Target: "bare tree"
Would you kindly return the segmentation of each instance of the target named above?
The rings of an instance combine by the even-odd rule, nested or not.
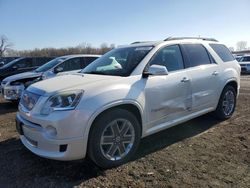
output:
[[[229,47],[229,49],[232,53],[234,51],[234,47]]]
[[[238,51],[247,49],[247,41],[239,41],[236,43],[237,49]]]
[[[4,35],[1,35],[0,42],[0,57],[3,57],[5,51],[10,50],[13,45],[13,44],[9,42],[8,38]]]
[[[110,49],[111,49],[115,48],[115,44],[113,43],[111,44],[110,45]]]
[[[15,50],[11,49],[7,50],[5,54],[9,56],[28,56],[47,57],[53,57],[66,55],[75,54],[103,54],[107,52],[115,47],[115,44],[108,45],[107,43],[103,43],[99,48],[97,47],[91,47],[93,46],[89,43],[83,43],[75,47],[59,48],[43,48],[41,49],[37,48],[30,50]]]
[[[101,53],[103,54],[107,51],[108,51],[109,48],[107,43],[102,43],[100,46]]]

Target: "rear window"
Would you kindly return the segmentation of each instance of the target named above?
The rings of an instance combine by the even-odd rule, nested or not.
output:
[[[222,60],[222,61],[226,62],[235,60],[235,59],[229,50],[225,45],[219,44],[209,44],[211,47],[217,54]]]

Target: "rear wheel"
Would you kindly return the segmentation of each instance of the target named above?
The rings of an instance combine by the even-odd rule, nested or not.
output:
[[[229,118],[233,115],[236,105],[236,92],[234,88],[232,86],[228,85],[226,85],[222,93],[216,110],[215,111],[215,116],[220,119],[224,120]]]
[[[103,113],[94,123],[90,133],[88,148],[88,154],[91,159],[99,166],[103,168],[109,168],[117,166],[127,162],[131,158],[135,152],[139,144],[141,133],[141,129],[138,121],[136,117],[130,112],[126,110],[122,109],[116,109],[109,111]]]

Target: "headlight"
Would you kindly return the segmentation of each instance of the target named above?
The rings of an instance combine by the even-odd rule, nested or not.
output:
[[[78,90],[76,91],[70,91],[62,92],[53,96],[50,97],[45,103],[41,111],[41,114],[46,115],[47,115],[54,111],[58,111],[71,110],[75,109],[75,108],[79,102],[83,94],[83,92],[82,90]]]

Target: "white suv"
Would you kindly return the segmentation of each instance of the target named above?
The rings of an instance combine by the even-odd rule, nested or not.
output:
[[[112,50],[93,62],[79,73],[57,77],[36,83],[28,87],[21,99],[17,116],[17,127],[22,143],[32,152],[43,157],[60,160],[73,160],[88,157],[101,167],[108,168],[127,162],[135,153],[141,138],[186,121],[212,111],[220,119],[230,118],[233,114],[240,85],[240,66],[225,46],[213,39],[201,38],[197,39],[189,38],[169,38],[163,41],[151,42],[138,42],[125,46],[121,46]]]

